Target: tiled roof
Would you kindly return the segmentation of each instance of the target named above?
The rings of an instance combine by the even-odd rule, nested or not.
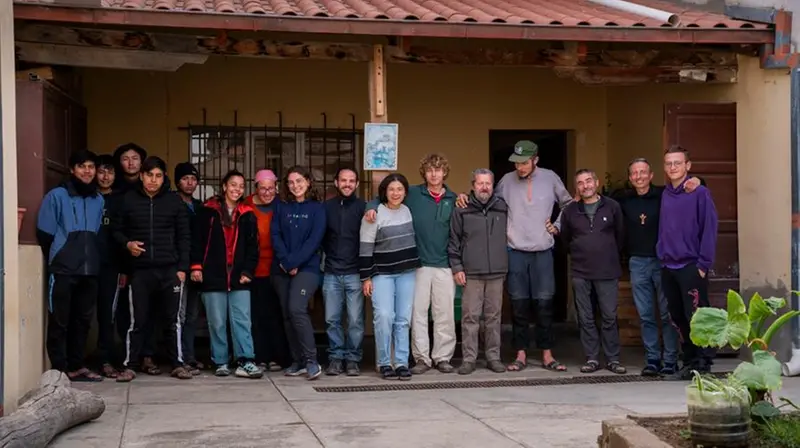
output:
[[[464,22],[606,27],[661,27],[670,25],[648,17],[641,16],[586,0],[102,0],[103,7],[143,10],[187,11],[191,12],[249,14],[284,16],[398,20],[407,21],[432,21],[458,23]],[[766,25],[730,19],[723,15],[682,7],[656,0],[636,0],[636,4],[664,10],[678,15],[680,19],[680,27],[697,28],[765,28]],[[26,3],[47,3],[47,0],[22,0]]]

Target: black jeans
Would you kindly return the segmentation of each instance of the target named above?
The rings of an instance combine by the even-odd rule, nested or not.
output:
[[[286,334],[293,362],[302,366],[317,362],[317,354],[313,328],[308,311],[308,306],[320,284],[320,274],[308,272],[299,272],[293,277],[283,272],[271,274],[271,276],[275,290],[280,300],[283,313]]]
[[[98,285],[96,276],[78,276],[54,274],[50,276],[48,304],[49,314],[46,345],[49,358],[53,369],[65,372],[74,372],[84,367],[84,352],[96,301]]]
[[[119,274],[116,268],[103,266],[97,280],[97,306],[96,315],[98,326],[98,335],[96,351],[95,353],[98,360],[101,364],[107,364],[116,365],[119,361],[116,351],[114,328],[114,314],[115,300],[118,300],[118,294]]]
[[[690,322],[695,311],[700,307],[710,307],[708,296],[708,277],[701,277],[695,264],[691,264],[679,269],[662,268],[662,289],[667,300],[670,317],[679,334],[682,348],[684,365],[700,368],[710,367],[713,363],[713,359],[716,353],[715,348],[701,348],[692,343],[690,336]]]
[[[182,352],[182,357],[185,364],[196,364],[195,347],[195,341],[197,326],[197,321],[199,316],[201,297],[201,293],[200,284],[187,280],[184,285],[179,315]]]
[[[620,341],[617,317],[618,299],[618,279],[600,280],[590,280],[574,277],[572,281],[575,301],[580,330],[580,338],[587,361],[599,361],[601,340],[607,363],[620,361]],[[599,334],[596,326],[594,309],[592,301],[592,290],[596,293],[598,307],[600,312],[602,325]]]
[[[544,350],[550,350],[553,346],[552,324],[553,318],[553,297],[555,293],[555,283],[552,250],[529,252],[514,250],[509,250],[509,272],[507,278],[507,286],[512,305],[512,343],[516,351],[528,350],[530,344],[529,329],[531,318],[531,313],[535,311],[536,317],[536,343],[538,348]]]
[[[125,366],[133,370],[138,368],[143,347],[147,336],[143,330],[151,323],[151,317],[156,309],[161,312],[155,314],[161,319],[166,330],[166,353],[173,368],[183,365],[178,327],[178,318],[182,286],[177,277],[175,268],[166,267],[142,270],[138,270],[133,273],[130,286],[132,300],[129,304],[130,313],[132,317],[126,340],[126,354]]]
[[[256,361],[260,363],[274,362],[282,366],[288,366],[291,362],[284,323],[284,319],[280,300],[274,288],[270,277],[258,277],[253,280],[251,292],[251,321],[255,355]]]

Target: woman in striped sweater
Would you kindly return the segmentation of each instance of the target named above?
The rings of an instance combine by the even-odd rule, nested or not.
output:
[[[379,206],[374,224],[362,219],[360,234],[360,272],[364,295],[371,298],[373,307],[375,339],[378,350],[378,364],[382,378],[407,380],[412,377],[408,366],[409,348],[409,329],[412,311],[415,281],[415,271],[420,265],[416,245],[411,212],[403,203],[409,187],[408,182],[402,174],[392,173],[379,184]],[[394,360],[390,359],[392,343],[394,343]]]

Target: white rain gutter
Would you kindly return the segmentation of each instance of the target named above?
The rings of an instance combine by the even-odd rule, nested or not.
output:
[[[589,0],[590,2],[603,5],[608,7],[627,12],[632,14],[646,17],[661,21],[661,22],[670,24],[671,26],[676,27],[680,25],[680,17],[676,14],[661,10],[621,0]]]

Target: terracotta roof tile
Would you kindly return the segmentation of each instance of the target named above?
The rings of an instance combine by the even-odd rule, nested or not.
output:
[[[365,19],[494,23],[608,27],[664,27],[670,25],[648,17],[641,16],[585,0],[102,0],[102,6],[110,8],[121,8],[202,12],[209,13],[224,13]],[[630,2],[678,14],[681,20],[680,27],[699,28],[767,28],[768,25],[730,19],[723,15],[690,8],[658,0],[629,0]],[[49,0],[20,0],[27,3],[47,3]]]

